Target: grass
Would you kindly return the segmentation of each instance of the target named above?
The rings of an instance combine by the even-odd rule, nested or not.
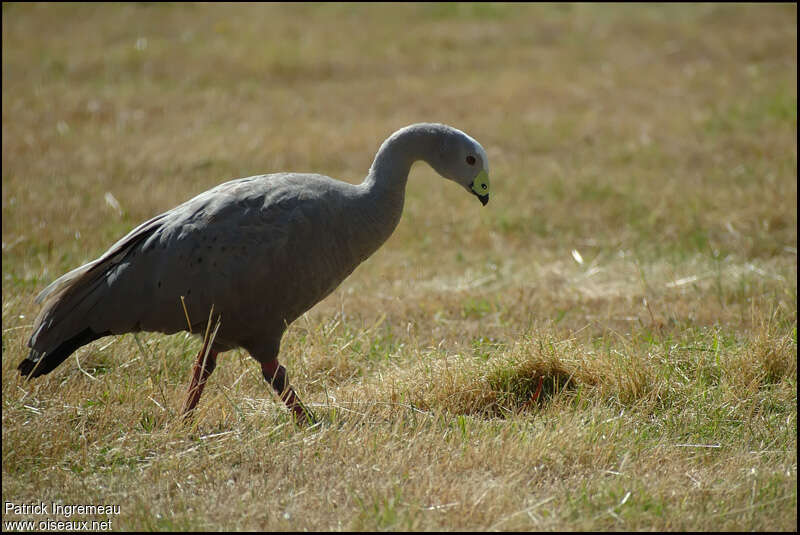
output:
[[[2,489],[4,503],[120,504],[114,530],[795,530],[797,521],[797,16],[796,5],[359,5],[3,4],[2,258],[3,262]],[[178,417],[199,339],[147,333],[103,339],[84,347],[48,377],[26,383],[15,373],[37,312],[34,295],[59,274],[94,258],[135,225],[226,179],[282,170],[315,171],[357,183],[385,136],[417,120],[447,122],[481,140],[491,159],[493,198],[485,209],[421,164],[412,169],[403,219],[391,239],[335,292],[288,329],[280,353],[292,383],[322,421],[312,429],[297,428],[243,350],[223,354],[189,428]],[[4,511],[3,521],[49,519]],[[72,520],[105,520],[107,516],[75,515]]]

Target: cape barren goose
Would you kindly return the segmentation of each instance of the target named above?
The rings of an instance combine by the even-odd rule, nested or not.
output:
[[[364,181],[356,186],[317,174],[281,173],[243,178],[223,183],[136,227],[97,259],[69,272],[46,287],[35,300],[43,305],[29,340],[30,354],[18,365],[19,372],[30,379],[51,372],[76,349],[103,336],[141,331],[155,331],[169,334],[188,329],[187,317],[192,321],[191,332],[202,332],[212,310],[222,318],[211,347],[200,349],[183,412],[186,417],[194,410],[207,380],[215,368],[218,353],[242,346],[261,365],[263,376],[299,420],[313,421],[313,417],[288,383],[285,368],[278,363],[279,343],[287,326],[331,292],[390,236],[400,220],[408,174],[414,161],[425,161],[444,178],[454,181],[485,204],[489,201],[488,159],[482,145],[466,134],[447,125],[422,123],[399,129],[382,144]]]

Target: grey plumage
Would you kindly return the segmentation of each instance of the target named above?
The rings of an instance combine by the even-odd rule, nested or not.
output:
[[[214,343],[214,353],[242,346],[260,363],[276,362],[281,336],[288,325],[335,289],[360,263],[370,256],[393,232],[402,212],[406,181],[412,162],[423,159],[444,177],[457,182],[484,202],[488,201],[488,163],[485,151],[476,141],[456,129],[440,124],[416,124],[397,131],[383,143],[364,182],[354,185],[316,174],[284,173],[257,176],[225,182],[136,227],[97,259],[60,277],[40,293],[35,301],[43,304],[29,341],[31,353],[19,366],[20,373],[34,377],[50,371],[80,346],[103,335],[142,331],[172,333],[188,329],[181,299],[182,295],[195,334],[206,324],[212,304],[222,321]]]

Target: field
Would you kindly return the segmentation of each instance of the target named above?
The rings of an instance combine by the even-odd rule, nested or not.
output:
[[[116,4],[2,4],[2,464],[3,530],[11,520],[110,521],[113,530],[794,530],[797,525],[797,5],[649,5],[341,4],[264,5]],[[493,194],[487,207],[421,163],[411,169],[403,218],[390,240],[334,292],[287,329],[280,355],[291,382],[321,420],[313,428],[296,425],[243,349],[222,354],[191,425],[184,425],[179,415],[199,341],[196,336],[149,333],[103,338],[81,349],[48,376],[26,383],[16,371],[39,308],[33,297],[57,276],[99,255],[134,226],[227,179],[287,170],[317,172],[360,183],[385,137],[413,122],[446,122],[476,137],[489,153]],[[16,512],[6,504],[119,505],[119,514]]]

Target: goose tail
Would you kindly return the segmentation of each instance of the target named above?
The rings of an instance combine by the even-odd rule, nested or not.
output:
[[[120,265],[130,261],[130,256],[135,255],[136,247],[159,229],[166,215],[162,214],[142,224],[120,240],[98,259],[79,267],[60,277],[41,292],[35,301],[42,304],[42,309],[37,318],[28,345],[31,349],[29,355],[19,363],[18,370],[24,377],[33,378],[49,373],[63,362],[78,348],[111,333],[106,316],[109,310],[124,309],[124,303],[111,303],[107,302],[115,274]]]
[[[73,353],[76,349],[111,333],[96,333],[88,327],[81,332],[64,341],[53,350],[46,352],[40,351],[36,349],[31,349],[28,357],[20,362],[17,368],[21,375],[27,378],[35,378],[49,373],[57,367]]]

